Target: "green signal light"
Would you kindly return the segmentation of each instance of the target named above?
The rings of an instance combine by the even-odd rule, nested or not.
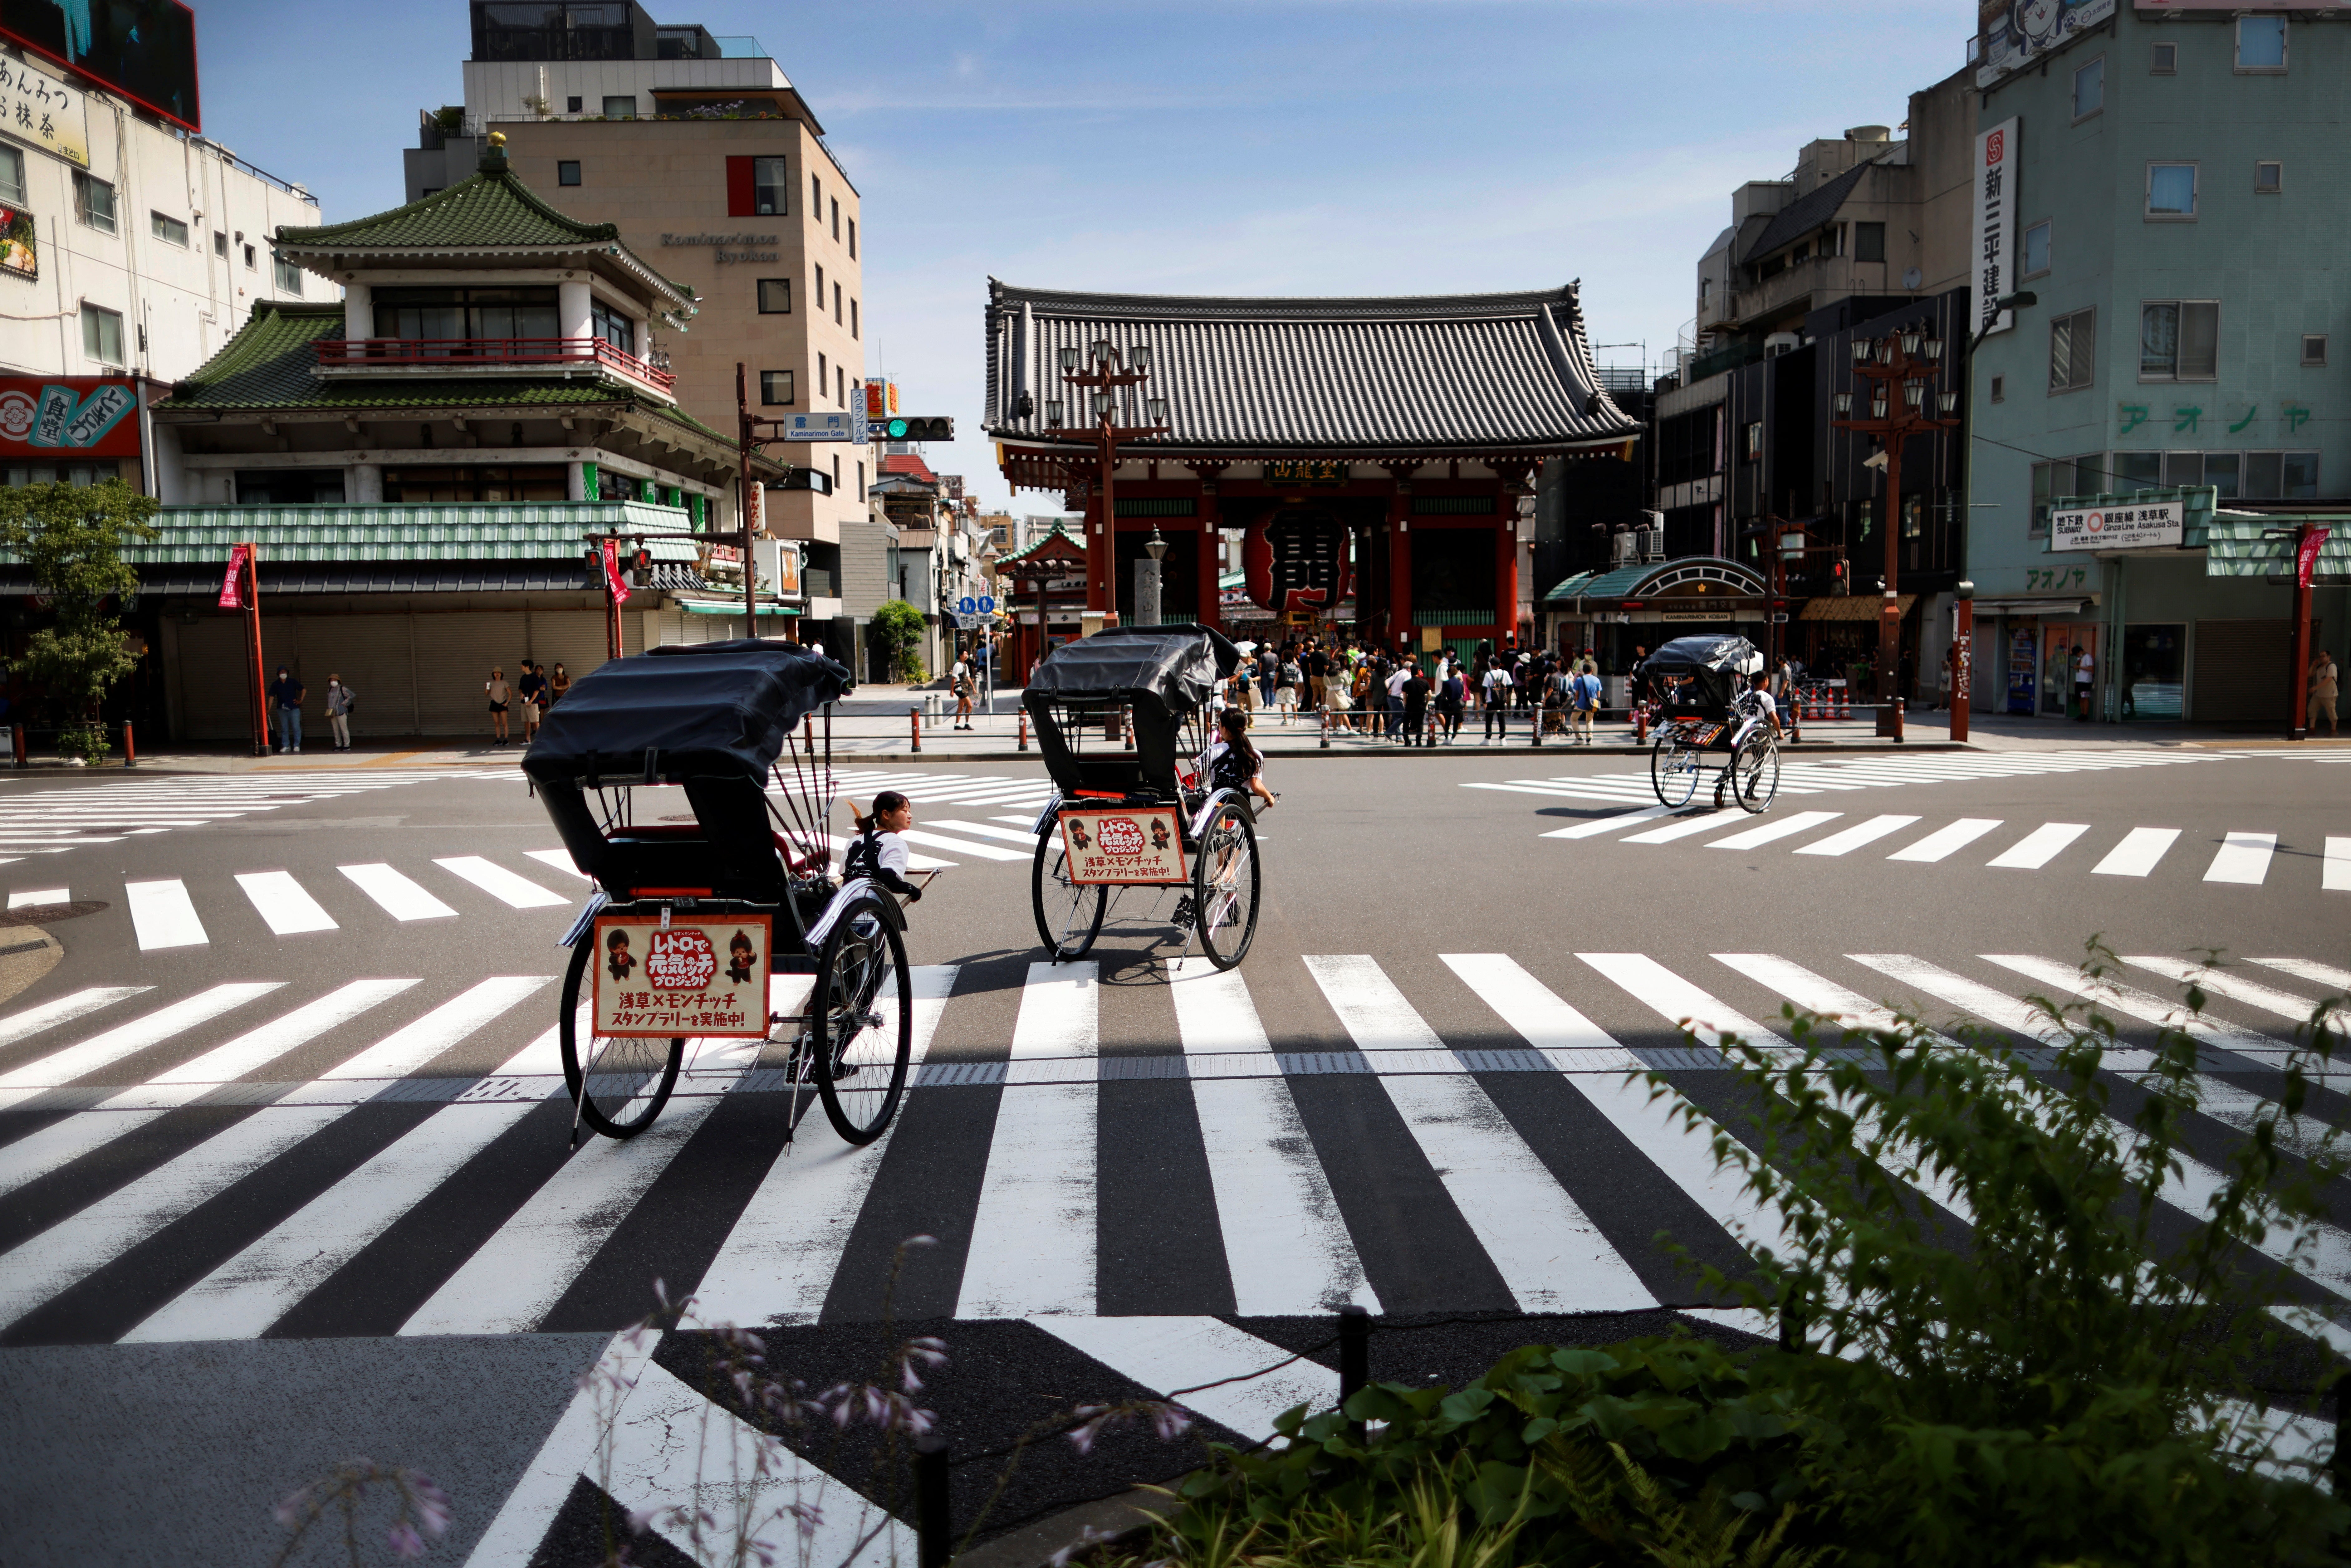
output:
[[[908,430],[907,421],[902,418],[893,418],[887,421],[884,428],[889,438],[894,440],[904,439]]]

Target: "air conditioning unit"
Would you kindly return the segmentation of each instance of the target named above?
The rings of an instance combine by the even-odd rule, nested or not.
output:
[[[1772,333],[1765,338],[1763,348],[1764,356],[1768,359],[1779,357],[1800,347],[1802,340],[1798,334],[1791,332]]]

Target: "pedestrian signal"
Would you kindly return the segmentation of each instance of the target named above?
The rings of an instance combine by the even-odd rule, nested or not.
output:
[[[947,416],[894,416],[884,420],[872,421],[870,429],[876,437],[891,441],[948,441],[954,439],[953,420]]]

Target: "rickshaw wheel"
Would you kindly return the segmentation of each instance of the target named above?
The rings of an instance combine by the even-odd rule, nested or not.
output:
[[[579,1108],[580,1120],[598,1134],[613,1138],[628,1138],[653,1124],[671,1095],[683,1061],[685,1038],[660,1039],[590,1036],[584,1054],[579,1034],[583,991],[588,982],[587,967],[595,955],[595,942],[584,938],[573,947],[561,998],[559,1028],[560,1056],[569,1097]],[[587,1094],[580,1098],[585,1054]]]
[[[1228,799],[1215,806],[1200,835],[1193,878],[1192,909],[1203,951],[1217,969],[1229,970],[1241,961],[1251,944],[1258,921],[1260,884],[1259,852],[1247,808]]]
[[[1732,761],[1733,792],[1740,807],[1751,814],[1759,814],[1768,809],[1776,794],[1780,772],[1779,749],[1761,732],[1749,735]]]
[[[1677,809],[1687,805],[1695,794],[1702,767],[1702,752],[1687,742],[1682,727],[1669,722],[1660,727],[1652,747],[1651,766],[1653,786],[1659,801],[1667,807]]]
[[[1073,883],[1067,879],[1063,848],[1057,831],[1050,830],[1040,838],[1032,866],[1032,906],[1040,939],[1056,962],[1076,960],[1091,949],[1103,922],[1109,892],[1104,885]]]
[[[877,896],[867,895],[843,911],[820,947],[809,1007],[809,1046],[817,1085],[827,1116],[842,1139],[854,1146],[872,1143],[888,1126],[903,1093],[911,1056],[912,1019],[910,977],[903,939]]]

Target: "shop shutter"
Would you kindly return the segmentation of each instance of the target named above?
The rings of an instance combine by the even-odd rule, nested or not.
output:
[[[409,736],[419,733],[412,617],[406,614],[307,615],[298,619],[297,639],[306,687],[306,748],[312,739],[332,739],[326,714],[327,685],[329,675],[340,674],[357,697],[350,727],[354,736]]]
[[[252,728],[246,622],[242,615],[203,615],[192,624],[183,622],[174,626],[173,677],[178,688],[177,737],[188,740],[233,740],[248,738]],[[269,643],[269,625],[265,623],[265,646]]]
[[[491,733],[485,686],[494,667],[502,668],[510,687],[520,678],[519,663],[528,651],[526,612],[517,611],[421,613],[415,619],[418,733],[486,738]],[[509,709],[509,736],[519,737],[518,716]]]
[[[603,613],[591,611],[531,611],[528,614],[530,656],[543,666],[542,673],[551,676],[553,664],[562,663],[569,675],[577,680],[607,660],[607,641]]]
[[[636,618],[651,639],[649,646],[664,646],[681,643],[686,641],[684,623],[688,618],[682,612],[673,608],[647,612],[643,616]],[[643,648],[632,648],[630,652],[643,652]]]
[[[2194,664],[2188,719],[2206,723],[2252,721],[2284,722],[2288,712],[2293,623],[2283,619],[2249,621],[2199,620],[2195,624]],[[2316,646],[2322,622],[2313,618],[2313,646]]]

